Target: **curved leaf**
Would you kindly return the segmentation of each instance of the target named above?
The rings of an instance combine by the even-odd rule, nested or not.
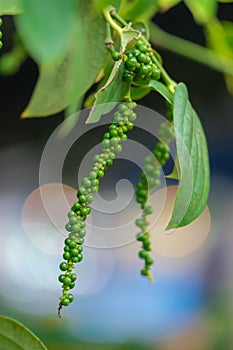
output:
[[[10,318],[4,316],[0,316],[0,348],[10,350],[47,350],[47,349],[38,337],[35,336],[30,330],[20,323]]]
[[[105,29],[105,22],[101,14],[97,16],[90,11],[89,5],[90,1],[86,1],[82,6],[82,29],[87,37],[88,48],[85,52],[85,61],[83,57],[83,51],[74,39],[74,46],[68,52],[62,62],[48,67],[46,63],[42,63],[38,80],[34,91],[28,106],[22,115],[23,117],[42,116],[48,116],[57,113],[64,109],[72,102],[78,101],[92,85],[103,66],[106,60],[107,55],[107,51],[104,43],[106,34]],[[74,66],[74,58],[78,56],[78,62]]]
[[[41,62],[52,63],[63,58],[71,39],[73,36],[73,30],[76,18],[75,14],[77,9],[75,0],[64,1],[62,0],[21,0],[23,9],[23,13],[15,19],[18,31],[25,46],[30,54],[35,60],[37,62]]]
[[[158,92],[171,104],[173,103],[173,97],[168,88],[162,83],[158,81],[154,80],[150,80],[149,84],[147,85],[150,87],[154,90]]]
[[[177,155],[179,163],[180,173],[180,182],[175,202],[171,219],[168,225],[167,229],[186,226],[198,217],[205,208],[208,197],[210,183],[209,164],[207,145],[204,132],[199,119],[196,113],[189,102],[187,89],[184,83],[179,83],[175,91],[174,98],[174,128],[176,136]]]

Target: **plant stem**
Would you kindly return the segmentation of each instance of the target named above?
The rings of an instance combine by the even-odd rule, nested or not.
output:
[[[206,65],[214,69],[223,73],[233,75],[233,61],[229,59],[219,55],[215,53],[210,49],[183,39],[171,34],[167,33],[153,23],[150,23],[150,34],[152,43],[177,54],[181,55],[185,57]]]
[[[120,23],[124,27],[128,26],[128,23],[122,18],[118,15],[116,11],[112,11],[111,14],[112,17]]]
[[[103,9],[103,15],[105,18],[105,19],[116,32],[121,36],[122,34],[122,29],[119,25],[118,27],[117,23],[112,19],[111,12],[115,9],[111,7],[106,7],[108,8]]]

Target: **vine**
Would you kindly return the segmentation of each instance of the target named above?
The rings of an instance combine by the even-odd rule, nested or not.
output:
[[[58,308],[58,316],[61,317],[61,310],[63,306],[67,306],[74,300],[74,296],[68,292],[74,288],[77,275],[73,273],[74,264],[83,261],[83,251],[84,237],[86,236],[85,221],[91,210],[90,206],[93,200],[93,194],[99,190],[100,181],[108,167],[112,165],[117,153],[123,151],[120,143],[127,140],[127,132],[133,128],[137,116],[133,109],[137,105],[132,100],[132,89],[152,87],[164,97],[168,105],[167,122],[161,124],[159,132],[160,141],[158,141],[153,152],[145,159],[143,172],[136,187],[136,201],[140,204],[142,211],[141,217],[134,223],[141,229],[136,238],[142,243],[142,248],[139,252],[139,257],[144,260],[144,266],[141,270],[141,274],[148,277],[149,281],[154,281],[150,269],[154,259],[150,256],[151,246],[148,216],[152,214],[153,209],[149,204],[149,194],[160,186],[161,169],[170,157],[169,146],[170,142],[175,136],[178,131],[173,115],[176,116],[176,92],[180,89],[185,93],[185,85],[177,85],[170,77],[162,65],[158,54],[151,46],[144,35],[118,15],[114,8],[108,7],[103,10],[107,30],[105,44],[114,62],[113,68],[105,85],[99,89],[95,95],[95,104],[100,103],[98,100],[101,93],[108,95],[110,90],[115,88],[116,82],[122,85],[122,91],[124,91],[123,102],[114,114],[114,123],[109,126],[109,131],[104,134],[102,143],[103,151],[94,157],[94,165],[88,176],[82,179],[82,184],[77,193],[78,200],[72,207],[68,214],[69,221],[66,226],[69,236],[65,240],[65,244],[63,257],[65,261],[60,264],[60,270],[65,272],[59,276],[63,291]],[[184,225],[182,216],[175,206],[171,220],[168,227],[177,227]],[[96,120],[100,117],[92,107],[89,119]],[[116,50],[114,40],[116,34],[121,41],[120,50]],[[208,159],[205,159],[205,170],[207,170],[205,181],[208,189]],[[191,198],[192,214],[197,217],[199,213],[194,214],[194,207],[196,200]],[[205,208],[207,196],[202,200],[201,211]],[[184,111],[186,113],[188,101],[183,98],[183,102],[185,102]],[[184,193],[181,185],[177,195],[179,201],[179,193]],[[180,167],[182,171],[182,159],[177,152],[178,160],[181,160]],[[187,218],[189,223],[194,219]],[[106,110],[102,110],[102,114],[106,113]],[[191,107],[188,113],[193,111]]]
[[[121,152],[136,119],[142,117],[136,113],[136,102],[151,92],[159,93],[167,104],[167,121],[161,124],[158,134],[159,139],[150,155],[145,158],[143,171],[136,186],[135,198],[141,208],[141,217],[134,222],[140,230],[135,238],[142,244],[138,256],[145,262],[140,272],[152,282],[153,278],[150,270],[153,260],[151,254],[152,249],[148,217],[154,213],[150,203],[150,193],[159,188],[162,169],[170,157],[170,143],[174,138],[176,146],[176,160],[173,171],[169,176],[180,180],[171,218],[166,229],[178,228],[189,224],[203,212],[207,202],[210,184],[208,149],[203,128],[196,112],[191,105],[186,84],[174,82],[165,68],[159,53],[151,46],[151,42],[173,50],[177,42],[177,51],[188,57],[197,48],[196,61],[203,62],[202,54],[205,50],[206,64],[220,70],[226,75],[229,86],[232,77],[231,54],[226,34],[225,41],[218,47],[224,47],[227,57],[221,56],[213,34],[215,29],[222,33],[228,27],[215,19],[216,3],[200,4],[201,10],[191,1],[185,1],[196,21],[205,27],[209,48],[205,49],[170,35],[151,23],[151,19],[159,9],[163,9],[167,2],[161,1],[161,8],[155,0],[148,1],[147,7],[144,0],[131,1],[125,0],[84,1],[76,0],[61,3],[51,2],[48,12],[46,2],[30,1],[24,0],[18,1],[0,2],[0,14],[17,14],[15,20],[16,32],[11,51],[3,54],[1,58],[1,74],[13,74],[29,54],[39,66],[39,78],[29,103],[22,114],[22,118],[46,116],[65,110],[65,133],[70,132],[69,115],[78,110],[91,86],[96,92],[87,94],[84,106],[91,108],[86,123],[94,123],[118,106],[114,114],[114,120],[102,139],[102,152],[94,157],[92,170],[82,180],[77,192],[77,199],[68,213],[68,222],[65,227],[68,234],[64,242],[63,260],[60,265],[59,281],[62,285],[62,294],[59,301],[58,314],[60,318],[62,306],[67,306],[75,299],[70,291],[75,287],[77,276],[74,272],[75,265],[83,260],[83,247],[86,235],[86,218],[91,212],[91,204],[108,167],[112,165],[117,153]],[[186,54],[182,50],[182,42],[187,50]]]

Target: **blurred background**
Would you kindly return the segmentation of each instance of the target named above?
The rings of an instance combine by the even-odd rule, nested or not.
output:
[[[187,82],[192,103],[199,113],[205,129],[209,145],[212,179],[211,191],[208,205],[211,215],[211,229],[201,246],[186,256],[176,257],[161,255],[158,250],[154,253],[155,265],[152,270],[156,280],[153,285],[139,276],[141,262],[137,256],[138,246],[136,242],[116,249],[95,249],[87,246],[84,262],[78,266],[79,281],[75,290],[76,299],[72,306],[64,310],[62,319],[57,319],[56,312],[60,288],[57,278],[63,237],[57,228],[46,218],[38,191],[40,159],[47,140],[63,119],[62,114],[45,118],[20,120],[20,115],[26,106],[33,90],[38,75],[37,66],[28,58],[17,74],[9,77],[0,77],[1,122],[0,127],[0,213],[1,217],[0,236],[0,313],[22,322],[38,335],[50,350],[68,349],[145,349],[174,350],[179,349],[202,350],[233,350],[233,211],[233,164],[232,160],[233,142],[233,98],[228,92],[221,74],[205,66],[158,48],[167,70],[175,80]],[[182,2],[166,13],[156,15],[155,20],[160,27],[171,33],[200,44],[204,43],[202,28],[196,24]],[[97,137],[101,138],[102,130],[98,130],[81,140],[82,146],[76,145],[66,161],[63,176],[64,189],[68,202],[74,199],[79,165],[86,152]],[[130,180],[136,181],[138,169],[133,169],[131,165],[120,161],[107,174],[102,196],[115,195],[115,184],[122,178],[122,168]],[[5,52],[11,48],[14,29],[12,18],[5,16],[3,28]],[[146,97],[140,103],[162,113],[164,106],[160,97],[154,94]],[[220,4],[218,18],[233,21],[233,4]],[[131,136],[152,148],[152,140],[136,131]],[[44,189],[54,191],[55,195],[59,192],[56,187]],[[65,210],[55,214],[64,216]],[[53,203],[59,202],[57,196]]]

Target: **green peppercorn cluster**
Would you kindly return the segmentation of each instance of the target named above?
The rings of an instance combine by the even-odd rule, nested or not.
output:
[[[148,229],[149,227],[149,222],[146,217],[154,212],[152,208],[148,203],[149,197],[150,192],[154,190],[160,186],[161,167],[165,165],[170,156],[169,147],[170,141],[174,138],[174,134],[173,129],[170,123],[161,123],[160,129],[158,133],[161,140],[156,145],[155,149],[150,155],[145,158],[144,165],[144,172],[140,176],[140,182],[137,183],[136,197],[136,201],[140,204],[142,211],[141,217],[136,220],[135,223],[141,230],[137,235],[137,240],[142,243],[142,248],[139,252],[139,257],[144,260],[144,267],[141,271],[142,276],[147,276],[150,281],[154,281],[150,271],[150,267],[153,263],[152,257],[150,256],[151,246],[150,234]]]
[[[3,44],[1,40],[2,38],[2,33],[0,30],[0,50],[2,48]],[[2,25],[2,20],[0,17],[0,28]]]
[[[124,58],[125,62],[125,70],[123,76],[123,80],[128,83],[138,82],[142,81],[145,83],[151,79],[155,80],[159,80],[161,74],[160,70],[153,61],[153,51],[150,45],[145,43],[142,38],[136,42],[135,46],[127,51]]]
[[[136,114],[133,110],[137,104],[133,102],[129,102],[120,104],[117,111],[114,114],[114,122],[109,127],[108,132],[104,133],[102,144],[102,153],[95,155],[93,160],[94,164],[93,167],[88,176],[82,179],[82,186],[79,187],[77,194],[78,200],[73,205],[68,214],[69,221],[65,227],[69,234],[68,238],[65,239],[64,244],[64,251],[63,255],[64,261],[59,265],[60,269],[63,273],[59,275],[59,280],[62,284],[63,293],[60,298],[60,302],[58,310],[59,317],[62,306],[68,306],[74,299],[73,295],[68,292],[74,288],[77,277],[73,272],[75,264],[81,262],[83,259],[83,246],[86,234],[85,223],[86,217],[90,214],[91,210],[90,205],[93,200],[93,194],[99,190],[99,185],[100,179],[104,176],[105,172],[110,165],[112,165],[117,153],[122,152],[122,146],[119,142],[127,140],[126,132],[133,129],[134,125],[133,122],[137,118]]]

